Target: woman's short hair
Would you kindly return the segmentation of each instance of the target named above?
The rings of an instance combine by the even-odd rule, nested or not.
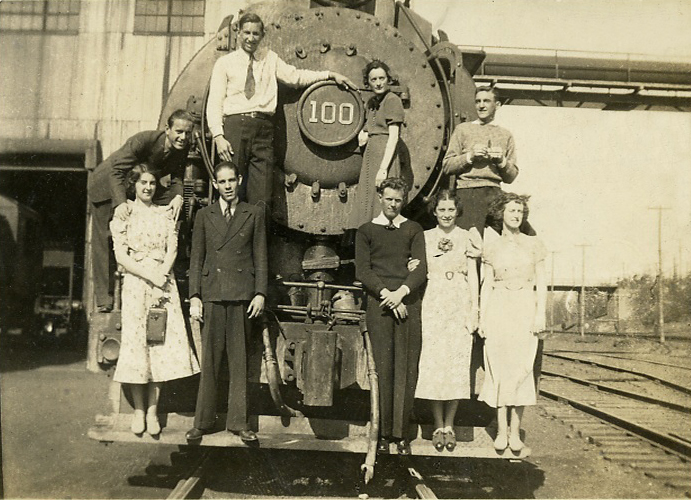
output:
[[[524,210],[522,224],[525,224],[528,219],[529,211],[528,201],[530,197],[529,195],[521,195],[509,192],[503,192],[489,204],[488,211],[488,221],[489,225],[495,228],[499,228],[503,227],[503,221],[504,211],[507,205],[511,202],[516,202],[522,205]]]
[[[135,166],[129,171],[126,178],[125,188],[126,195],[128,199],[134,200],[136,196],[135,184],[140,180],[142,174],[147,173],[151,174],[156,180],[156,188],[158,188],[159,177],[157,172],[152,171],[147,164],[143,163]]]
[[[378,59],[374,59],[367,64],[363,70],[363,78],[365,87],[369,89],[369,83],[368,78],[371,71],[379,68],[384,70],[387,76],[389,83],[393,83],[393,78],[389,66],[384,62]]]
[[[434,215],[434,212],[441,201],[449,200],[453,201],[455,206],[457,210],[457,215],[460,216],[462,212],[462,205],[460,199],[456,196],[455,192],[449,189],[441,189],[434,195],[430,197],[427,206],[427,208],[430,214]]]

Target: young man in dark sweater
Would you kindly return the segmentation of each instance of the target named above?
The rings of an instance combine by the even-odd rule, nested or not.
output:
[[[396,442],[399,454],[410,455],[409,437],[406,432],[413,404],[418,372],[418,364],[421,347],[420,290],[426,281],[427,269],[423,230],[419,224],[400,215],[409,190],[405,181],[399,178],[387,178],[380,186],[379,195],[382,211],[379,215],[359,228],[356,235],[356,277],[363,285],[367,294],[366,319],[372,342],[372,350],[379,378],[380,422],[380,432],[379,451],[388,451],[390,441]],[[408,271],[407,261],[416,258],[420,263],[414,271]]]

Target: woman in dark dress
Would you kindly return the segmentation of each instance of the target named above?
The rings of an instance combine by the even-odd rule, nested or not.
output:
[[[361,146],[365,146],[365,150],[357,188],[356,201],[351,223],[351,227],[356,229],[363,224],[372,220],[379,212],[377,189],[385,178],[400,176],[400,165],[398,157],[398,148],[400,133],[400,128],[404,121],[404,111],[401,99],[390,90],[392,79],[389,67],[383,61],[373,60],[365,68],[363,72],[365,86],[374,93],[367,104],[365,125],[358,138]]]

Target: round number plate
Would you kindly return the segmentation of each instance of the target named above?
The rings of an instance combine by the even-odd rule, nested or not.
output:
[[[314,84],[305,90],[298,103],[297,112],[298,123],[301,131],[309,139],[315,143],[324,146],[340,146],[350,141],[358,134],[364,123],[365,115],[363,102],[358,92],[350,89],[344,90],[332,82],[323,81]]]

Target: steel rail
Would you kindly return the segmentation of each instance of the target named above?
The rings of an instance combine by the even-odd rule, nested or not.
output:
[[[545,375],[558,377],[566,379],[584,386],[593,387],[603,391],[643,402],[650,403],[670,409],[682,412],[691,412],[691,405],[679,404],[667,401],[618,388],[601,382],[581,378],[561,373],[543,369],[541,374]]]
[[[666,386],[687,394],[691,394],[691,388],[686,387],[681,385],[645,372],[618,367],[604,363],[591,360],[579,359],[559,354],[545,352],[544,355],[559,359],[570,361],[574,361],[616,371],[640,376],[654,381]]]
[[[192,465],[187,476],[180,479],[175,487],[168,496],[167,499],[175,499],[177,500],[190,498],[193,491],[199,486],[200,486],[207,467],[212,457],[216,454],[216,450],[207,447],[203,452],[201,457]]]
[[[644,359],[635,358],[620,356],[604,353],[598,353],[594,352],[593,354],[596,354],[600,356],[607,357],[629,361],[644,363],[674,368],[677,369],[691,371],[691,367],[682,366],[656,361]]]
[[[560,394],[544,386],[549,384],[547,380],[543,380],[540,389],[540,394],[550,399],[567,403],[573,407],[585,413],[596,416],[602,420],[634,434],[670,452],[688,459],[691,455],[691,442],[686,441],[660,432],[646,425],[631,421],[582,401],[575,396]],[[606,395],[606,393],[599,393]]]

